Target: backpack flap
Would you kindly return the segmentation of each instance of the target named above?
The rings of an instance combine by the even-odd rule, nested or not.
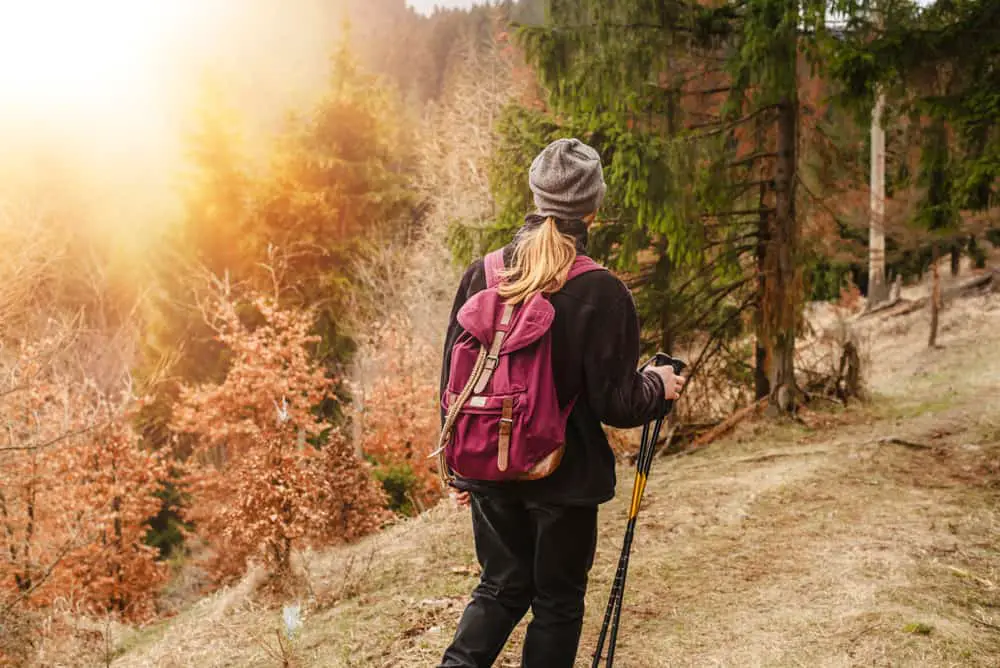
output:
[[[536,294],[531,297],[518,308],[512,325],[501,348],[501,354],[508,354],[532,344],[544,335],[551,327],[555,314],[554,308],[547,298],[540,294]]]
[[[477,293],[462,306],[457,315],[458,324],[483,346],[490,347],[494,346],[497,330],[506,329],[506,335],[498,354],[504,354],[516,351],[533,343],[548,331],[554,319],[555,313],[554,308],[546,297],[540,294],[534,295],[524,303],[514,308],[511,321],[507,328],[501,322],[506,304],[495,290],[485,290]]]

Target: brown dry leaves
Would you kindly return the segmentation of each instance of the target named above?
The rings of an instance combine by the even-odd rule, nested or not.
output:
[[[310,356],[312,313],[282,307],[269,297],[257,297],[250,301],[262,321],[252,329],[240,316],[237,303],[225,294],[218,297],[211,314],[219,339],[230,350],[232,364],[222,383],[183,388],[173,424],[175,432],[195,437],[195,450],[187,461],[185,478],[193,498],[187,515],[213,550],[212,571],[224,578],[242,574],[249,560],[260,556],[274,573],[287,574],[293,550],[307,546],[324,546],[355,538],[381,526],[385,518],[383,497],[366,464],[356,457],[348,439],[337,429],[316,415],[313,408],[325,401],[333,401],[333,382]]]
[[[153,611],[153,598],[166,575],[153,550],[143,543],[147,520],[158,512],[161,503],[155,494],[166,471],[161,457],[142,448],[130,421],[135,402],[127,391],[116,397],[100,392],[92,382],[72,375],[66,364],[67,338],[50,337],[19,345],[16,358],[5,361],[0,403],[0,419],[4,426],[0,441],[0,618],[21,604],[40,606],[55,604],[94,614],[115,614],[131,619],[147,618]]]

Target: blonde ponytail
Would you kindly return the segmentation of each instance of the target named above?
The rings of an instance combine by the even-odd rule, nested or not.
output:
[[[499,295],[512,304],[517,304],[525,301],[536,293],[553,293],[559,291],[565,283],[570,269],[576,257],[576,245],[572,238],[559,232],[554,217],[548,217],[541,225],[534,229],[524,231],[515,248],[513,266],[501,273],[501,284],[498,289]]]

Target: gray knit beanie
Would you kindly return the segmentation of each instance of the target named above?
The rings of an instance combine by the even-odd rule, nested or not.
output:
[[[533,161],[529,171],[529,183],[539,215],[555,217],[561,219],[579,219],[596,211],[603,201],[606,190],[600,157],[596,150],[574,138],[557,140],[548,145]]]

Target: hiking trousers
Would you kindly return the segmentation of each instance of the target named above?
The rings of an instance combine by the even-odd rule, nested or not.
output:
[[[588,575],[594,559],[597,529],[597,507],[575,507],[550,505],[472,493],[471,498],[472,519],[477,557],[482,569],[481,580],[464,612],[451,645],[445,652],[440,668],[490,668],[512,632],[530,607],[534,617],[528,626],[522,653],[522,668],[572,668],[580,640]]]

